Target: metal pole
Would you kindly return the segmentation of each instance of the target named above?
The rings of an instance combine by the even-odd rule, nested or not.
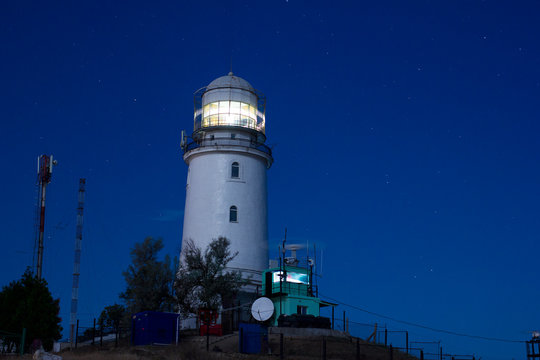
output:
[[[86,180],[82,177],[79,181],[78,197],[76,233],[75,242],[73,273],[71,307],[70,318],[70,324],[74,325],[77,318],[77,312],[79,293],[80,262],[81,257],[82,241],[83,214],[84,204],[85,188]]]
[[[347,312],[343,311],[343,331],[345,331],[346,327],[345,329],[346,323],[346,313]]]
[[[357,338],[356,341],[356,360],[360,360],[360,349],[359,338]]]
[[[238,300],[237,317],[237,324],[238,328],[240,326],[241,316],[241,307],[240,300]]]
[[[390,354],[390,360],[393,360],[393,348],[391,344],[389,348]]]
[[[408,355],[409,351],[409,340],[408,331],[406,331],[406,352]]]
[[[23,328],[23,330],[21,335],[20,352],[21,357],[24,353],[25,344],[26,336],[26,328]]]
[[[443,360],[443,350],[441,345],[440,348],[440,360]]]
[[[103,345],[103,324],[101,321],[100,328],[100,347],[104,346]]]
[[[209,321],[210,323],[209,319],[205,319],[207,320],[206,327],[206,333],[207,331],[206,338],[206,350],[208,353],[209,349]]]
[[[423,350],[420,350],[420,360],[424,360],[424,354]]]
[[[388,333],[387,328],[385,328],[385,346],[387,346],[387,341]]]
[[[239,333],[239,353],[243,353],[244,343],[244,338],[243,333],[244,329],[241,327],[240,326]]]
[[[332,306],[332,322],[331,326],[332,324],[332,329],[334,329],[334,306]]]
[[[92,341],[92,345],[95,345],[95,340],[96,324],[96,320],[94,317],[93,322]]]
[[[323,360],[324,360],[328,359],[326,357],[326,337],[323,337],[323,347],[322,352],[323,352],[322,356]]]
[[[175,334],[176,336],[176,346],[178,346],[179,334],[179,316],[177,316],[176,319],[176,330],[175,328],[176,334]]]
[[[74,324],[70,324],[70,349],[74,347],[74,334],[75,326]]]
[[[283,360],[284,358],[284,337],[283,333],[280,333],[280,360]]]
[[[36,277],[41,280],[42,275],[43,253],[43,248],[44,232],[45,210],[46,187],[47,183],[42,180],[41,187],[41,195],[40,218],[39,237],[38,248],[37,271]]]
[[[75,341],[75,349],[77,348],[78,340],[78,334],[79,324],[79,320],[78,318],[76,324]]]

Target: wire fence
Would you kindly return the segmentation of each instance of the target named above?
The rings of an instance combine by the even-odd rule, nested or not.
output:
[[[408,330],[389,328],[386,324],[368,323],[351,320],[344,311],[339,317],[331,316],[331,328],[326,336],[312,335],[309,330],[304,332],[305,336],[291,336],[273,333],[249,334],[253,337],[261,337],[259,353],[277,354],[281,360],[291,356],[302,355],[317,359],[335,358],[348,359],[363,359],[373,357],[383,359],[407,359],[416,358],[424,360],[476,360],[474,355],[452,354],[444,351],[440,341],[423,341],[425,339],[411,338]],[[238,335],[238,342],[232,351],[238,352],[242,336],[239,330],[243,323],[256,323],[251,317],[249,304],[238,304],[236,306],[222,310],[213,315],[213,320],[205,321],[203,315],[187,317],[179,319],[174,337],[169,339],[168,344],[182,344],[186,339],[199,338],[203,349],[219,348],[220,342],[231,334]],[[76,336],[71,345],[75,348],[88,345],[100,347],[134,346],[134,328],[131,323],[116,329],[95,324],[88,326],[76,326]],[[145,330],[151,339],[158,336],[151,331],[163,331],[150,328]]]

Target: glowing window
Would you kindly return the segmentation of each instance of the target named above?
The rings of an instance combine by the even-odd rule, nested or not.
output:
[[[229,216],[229,221],[232,222],[237,222],[238,220],[238,211],[236,206],[232,206],[230,207]]]
[[[241,103],[236,101],[231,101],[230,104],[230,113],[239,114],[240,114],[240,111]]]
[[[231,166],[231,178],[239,178],[239,171],[240,167],[238,162],[233,162]]]
[[[202,107],[201,127],[226,126],[236,126],[249,128],[264,132],[264,114],[256,108],[258,107],[239,101],[218,101],[207,104]]]
[[[230,109],[229,105],[229,101],[219,101],[219,112],[220,114],[224,114],[229,113],[229,109]]]
[[[214,115],[218,114],[218,103],[212,103],[210,104],[209,105],[209,113],[210,115]]]

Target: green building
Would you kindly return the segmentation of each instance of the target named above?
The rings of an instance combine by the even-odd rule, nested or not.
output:
[[[328,306],[336,306],[336,305],[322,300],[317,297],[317,289],[313,282],[313,276],[311,268],[305,268],[294,266],[286,265],[278,268],[271,268],[263,272],[262,287],[263,285],[263,296],[270,298],[274,305],[274,314],[270,321],[272,326],[278,326],[278,319],[281,314],[288,315],[294,314],[320,316],[320,308]]]

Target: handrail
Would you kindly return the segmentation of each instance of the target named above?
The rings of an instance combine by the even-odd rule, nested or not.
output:
[[[262,152],[272,157],[272,152],[271,148],[264,144],[248,139],[233,139],[226,137],[220,137],[218,138],[207,138],[195,141],[190,142],[183,148],[184,154],[190,151],[194,150],[198,148],[216,146],[235,146],[248,147]]]

